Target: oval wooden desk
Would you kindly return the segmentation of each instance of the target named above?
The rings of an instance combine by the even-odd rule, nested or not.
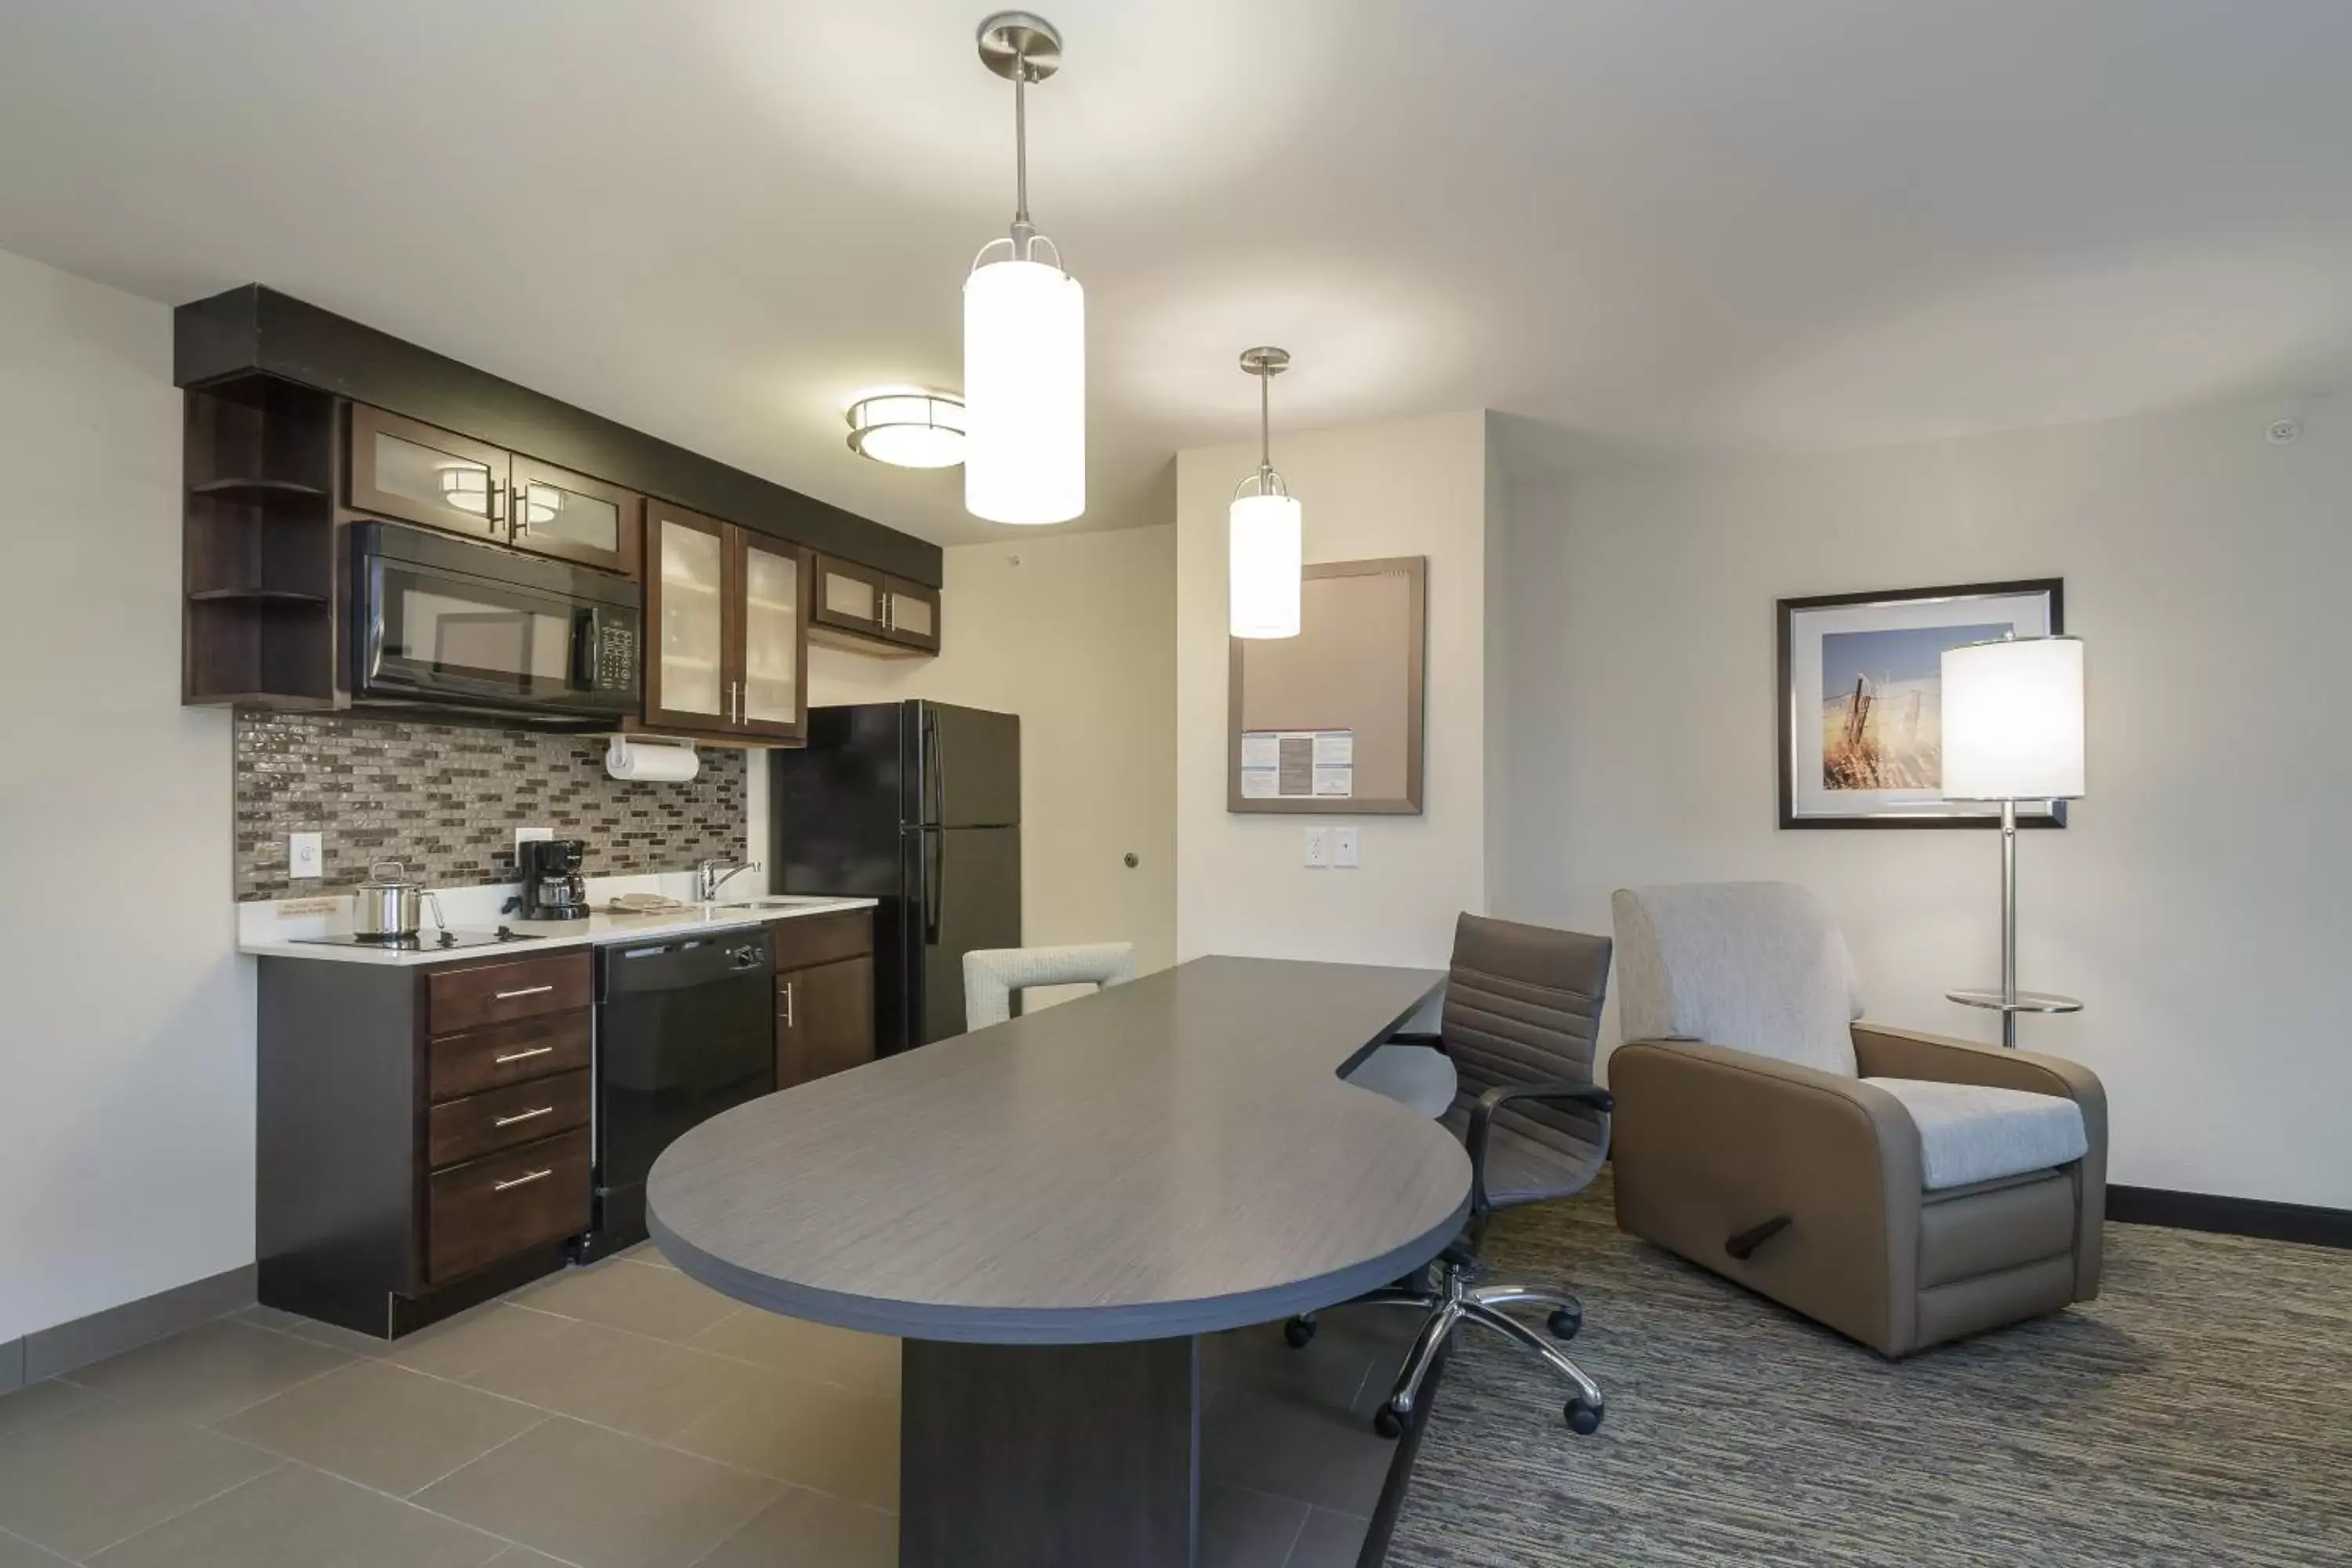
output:
[[[902,1338],[901,1568],[1184,1567],[1194,1560],[1199,1492],[1198,1335],[1327,1306],[1418,1268],[1455,1235],[1468,1214],[1470,1168],[1460,1143],[1436,1122],[1339,1079],[1437,989],[1437,971],[1213,957],[737,1107],[685,1135],[660,1156],[648,1180],[648,1220],[657,1245],[679,1268],[723,1293],[776,1312]]]

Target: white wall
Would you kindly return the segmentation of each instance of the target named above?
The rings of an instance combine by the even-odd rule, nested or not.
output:
[[[1474,411],[1345,429],[1279,435],[1274,455],[1304,510],[1305,558],[1308,563],[1410,555],[1428,557],[1424,812],[1417,816],[1250,816],[1227,812],[1227,508],[1235,482],[1256,467],[1255,444],[1183,451],[1178,458],[1177,589],[1177,948],[1181,958],[1213,952],[1442,965],[1457,913],[1486,909],[1486,620],[1487,497],[1486,416]],[[1352,822],[1360,827],[1360,870],[1306,869],[1301,860],[1304,828]]]
[[[1942,1001],[1945,989],[1998,980],[1997,840],[1987,832],[1778,830],[1774,790],[1774,600],[1779,596],[2047,575],[2064,577],[2066,626],[2089,645],[2090,787],[2065,830],[2021,837],[2021,983],[2085,998],[2080,1016],[2027,1021],[2024,1043],[2083,1059],[2103,1077],[2111,1099],[2115,1181],[2258,1198],[2352,1207],[2352,826],[2345,810],[2352,764],[2352,407],[2310,405],[2298,444],[2266,444],[2273,406],[2239,407],[1867,453],[1595,473],[1515,495],[1510,526],[1508,818],[1517,826],[1495,898],[1498,912],[1607,931],[1612,888],[1680,879],[1777,878],[1806,882],[1828,898],[1855,951],[1872,1015],[1893,1023],[1994,1039],[1993,1017]]]
[[[0,702],[13,747],[54,750],[63,762],[0,770],[0,822],[7,893],[0,912],[0,1342],[247,1263],[253,1258],[254,1068],[249,982],[233,956],[229,720],[226,711],[179,707],[180,396],[172,384],[169,309],[0,252],[0,532],[8,551],[9,606],[0,620]]]
[[[923,699],[1021,714],[1023,721],[1023,857],[1024,941],[1036,944],[1120,940],[1133,942],[1146,971],[1174,962],[1174,531],[1166,525],[1093,533],[1021,536],[945,551],[942,653],[928,660],[888,660],[814,647],[810,653],[811,701],[817,704]],[[754,757],[751,809],[752,857],[767,862],[766,769]],[[1066,994],[1043,993],[1031,1005]]]

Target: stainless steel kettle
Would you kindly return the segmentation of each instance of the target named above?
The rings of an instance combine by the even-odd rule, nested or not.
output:
[[[371,937],[405,937],[415,935],[420,928],[423,905],[430,904],[436,927],[446,930],[446,923],[436,898],[421,881],[405,878],[404,863],[394,859],[373,863],[368,879],[355,886],[352,894],[352,929],[356,935]]]

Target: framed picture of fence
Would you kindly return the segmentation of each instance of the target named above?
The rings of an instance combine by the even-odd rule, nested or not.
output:
[[[2063,583],[2059,578],[1781,599],[1778,602],[1779,799],[1780,827],[1978,826],[1999,824],[1998,803],[1946,801],[1941,795],[1940,657],[1948,647],[2001,637],[2063,633]],[[2063,826],[2064,802],[2019,802],[2021,826]]]

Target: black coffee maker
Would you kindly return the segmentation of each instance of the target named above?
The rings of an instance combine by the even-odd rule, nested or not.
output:
[[[583,868],[585,849],[584,841],[571,839],[525,840],[517,846],[518,864],[521,876],[520,919],[528,921],[585,919],[590,913]]]

